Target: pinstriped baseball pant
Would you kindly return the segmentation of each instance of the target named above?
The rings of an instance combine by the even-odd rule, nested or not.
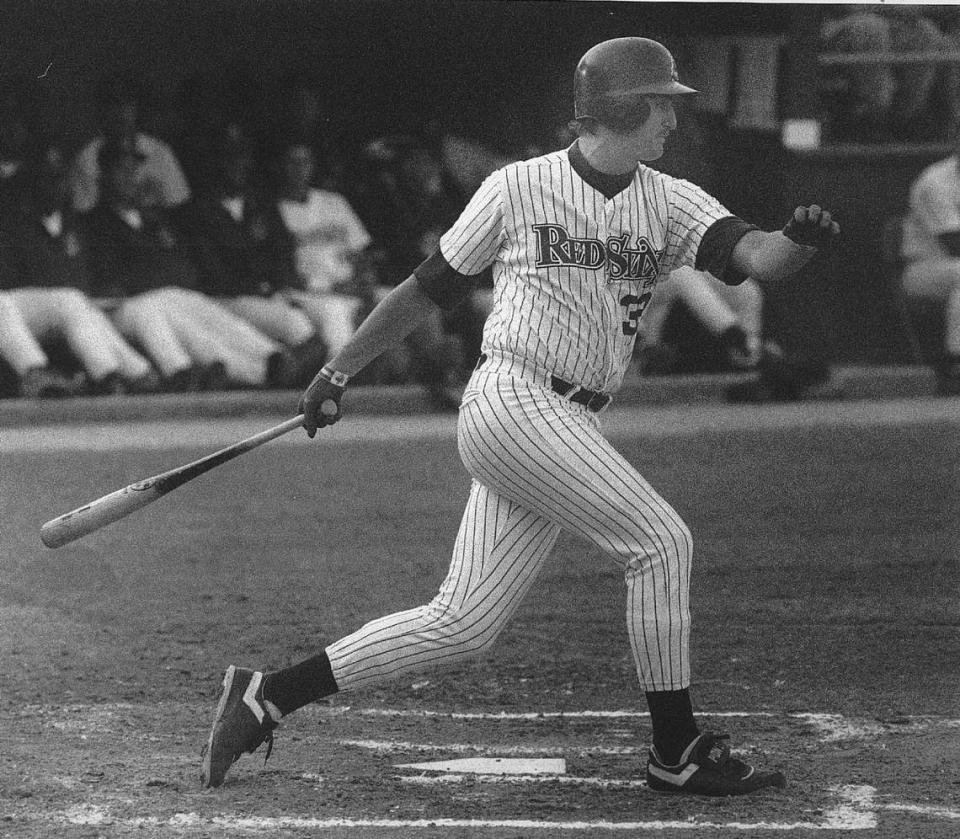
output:
[[[693,542],[688,528],[676,513],[601,434],[597,415],[541,386],[514,377],[476,372],[461,407],[458,429],[459,453],[473,480],[447,576],[436,597],[427,605],[372,621],[326,649],[340,690],[372,684],[421,668],[460,661],[489,649],[535,580],[562,528],[592,541],[623,567],[627,591],[627,630],[641,686],[647,691],[677,690],[689,686],[689,577]]]

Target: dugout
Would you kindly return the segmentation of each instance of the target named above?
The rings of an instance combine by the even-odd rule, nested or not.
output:
[[[830,8],[814,4],[576,2],[568,0],[250,0],[108,0],[8,0],[0,38],[0,83],[17,87],[38,115],[77,148],[92,131],[91,92],[98,74],[113,69],[148,77],[157,94],[153,128],[163,137],[165,111],[185,78],[210,79],[251,108],[261,107],[273,82],[294,67],[315,74],[327,83],[329,104],[338,121],[357,139],[420,125],[439,114],[454,115],[463,130],[511,155],[539,143],[571,114],[571,72],[583,50],[603,38],[640,33],[663,40],[675,52],[683,75],[703,93],[661,166],[702,184],[736,212],[764,226],[781,225],[796,203],[818,199],[835,211],[844,229],[843,244],[783,293],[772,291],[770,325],[785,342],[817,347],[833,360],[876,363],[911,361],[881,255],[881,233],[889,216],[902,210],[910,182],[921,169],[949,149],[941,139],[902,143],[784,143],[784,126],[811,126],[820,118],[819,24]]]

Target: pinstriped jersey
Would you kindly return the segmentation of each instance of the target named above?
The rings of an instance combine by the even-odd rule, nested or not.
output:
[[[574,169],[567,149],[502,167],[487,178],[450,229],[441,237],[440,253],[458,274],[475,275],[492,265],[494,281],[494,308],[485,325],[482,351],[491,359],[487,368],[548,379],[551,374],[588,389],[614,392],[619,388],[633,353],[639,321],[660,280],[677,267],[694,264],[700,242],[711,224],[732,214],[699,187],[640,164],[630,185],[610,199],[587,183]]]

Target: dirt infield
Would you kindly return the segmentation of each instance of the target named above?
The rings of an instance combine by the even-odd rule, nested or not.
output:
[[[614,565],[590,545],[566,537],[492,654],[474,663],[318,703],[284,722],[267,765],[260,754],[243,758],[217,792],[198,789],[198,759],[224,665],[278,666],[299,659],[362,621],[427,600],[443,576],[469,481],[457,459],[450,418],[352,419],[339,438],[308,444],[298,434],[266,446],[180,489],[147,510],[55,552],[39,545],[41,522],[109,490],[192,459],[272,423],[262,420],[5,430],[0,441],[0,656],[4,665],[0,776],[0,837],[179,836],[484,837],[660,835],[665,836],[841,835],[954,837],[960,829],[957,593],[960,589],[960,406],[943,399],[896,403],[818,404],[763,409],[641,410],[621,406],[608,418],[611,437],[686,518],[695,534],[693,701],[706,726],[731,732],[735,748],[788,774],[788,788],[730,802],[656,796],[641,783],[648,726],[623,627],[623,585]],[[525,761],[519,774],[477,774],[467,762],[454,772],[408,765],[475,758]]]

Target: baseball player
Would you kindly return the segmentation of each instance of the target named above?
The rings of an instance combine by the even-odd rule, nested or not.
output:
[[[662,156],[667,137],[676,127],[673,97],[696,93],[679,82],[672,56],[664,46],[647,38],[631,37],[602,42],[585,53],[575,70],[576,141],[567,149],[503,167],[487,178],[432,254],[370,314],[348,345],[319,372],[299,402],[308,436],[341,418],[341,401],[351,376],[412,330],[427,311],[454,305],[471,291],[473,277],[492,265],[495,282],[494,307],[485,327],[481,356],[463,397],[458,423],[459,453],[473,480],[447,577],[430,604],[374,620],[295,666],[268,672],[229,666],[202,762],[202,785],[219,786],[233,761],[268,741],[281,718],[320,697],[377,684],[422,668],[458,662],[489,649],[537,577],[562,529],[589,539],[622,567],[627,588],[626,626],[638,676],[650,710],[653,736],[645,775],[653,790],[712,795],[735,795],[786,784],[781,772],[760,771],[731,755],[726,735],[700,730],[692,711],[689,643],[692,536],[682,518],[602,435],[599,422],[631,359],[639,321],[659,282],[678,266],[691,265],[727,282],[789,276],[840,233],[836,222],[818,206],[798,207],[782,232],[764,232],[736,217],[700,189],[643,165]]]
[[[913,300],[936,301],[943,309],[942,357],[938,358],[935,368],[938,392],[944,395],[960,395],[960,122],[954,128],[954,153],[927,166],[911,184],[909,196],[909,211],[904,220],[901,252],[904,262],[902,281],[904,293]]]

